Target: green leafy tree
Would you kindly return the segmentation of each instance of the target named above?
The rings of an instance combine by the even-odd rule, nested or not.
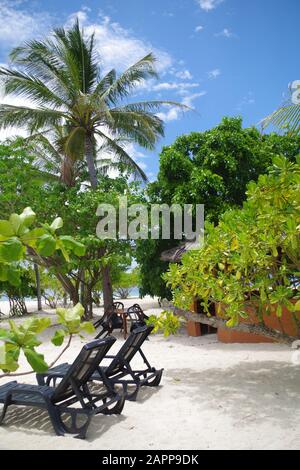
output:
[[[35,163],[28,150],[22,147],[22,140],[8,145],[0,145],[0,189],[1,193],[0,204],[0,216],[5,217],[10,211],[17,212],[22,211],[25,204],[33,208],[39,220],[55,219],[59,213],[64,221],[64,235],[70,237],[74,236],[86,246],[85,256],[77,256],[73,250],[68,261],[63,256],[55,256],[55,262],[44,257],[37,260],[33,257],[31,261],[36,262],[58,280],[64,291],[75,305],[80,299],[85,308],[87,316],[91,316],[93,300],[98,301],[99,283],[102,283],[101,291],[105,292],[104,298],[106,309],[112,302],[112,285],[115,270],[121,268],[126,270],[131,262],[132,245],[126,241],[106,240],[99,240],[96,236],[96,227],[99,220],[95,213],[100,203],[108,203],[118,207],[119,195],[123,195],[127,192],[130,202],[141,202],[142,193],[137,183],[133,182],[128,184],[126,176],[113,179],[102,175],[100,185],[93,191],[83,190],[80,180],[72,187],[68,187],[57,179],[45,182],[36,171]],[[31,176],[30,185],[24,176],[24,172]],[[65,239],[66,245],[69,240]]]
[[[20,280],[17,286],[10,283],[9,280],[2,282],[0,280],[0,294],[7,296],[9,303],[9,312],[10,316],[20,316],[24,315],[28,313],[25,298],[30,297],[36,297],[37,292],[33,280],[32,276],[28,269],[19,268],[19,278]]]
[[[164,147],[160,155],[160,166],[157,181],[150,185],[148,191],[150,202],[173,204],[205,204],[205,219],[216,224],[222,214],[228,209],[241,206],[246,197],[246,191],[247,185],[251,180],[256,181],[261,173],[265,173],[276,155],[284,156],[293,162],[300,151],[300,138],[296,136],[263,135],[255,128],[242,128],[242,118],[224,118],[219,125],[212,129],[204,132],[195,132],[178,137],[172,146]],[[141,292],[168,298],[170,294],[161,276],[166,271],[168,264],[160,260],[160,254],[164,251],[179,244],[176,240],[147,240],[138,242],[137,259],[141,267]]]
[[[172,265],[165,277],[173,291],[175,305],[187,309],[195,297],[201,298],[204,311],[210,316],[210,303],[216,303],[219,307],[218,312],[227,319],[227,326],[234,327],[243,319],[248,319],[248,306],[254,310],[261,327],[260,334],[268,330],[265,326],[265,316],[275,311],[278,317],[281,318],[283,306],[289,310],[300,330],[299,319],[295,314],[300,311],[300,165],[300,157],[295,164],[282,157],[276,157],[269,174],[260,176],[257,183],[251,182],[248,187],[247,199],[242,209],[229,210],[222,216],[217,227],[207,223],[205,246],[200,250],[193,250],[184,256],[181,265]],[[279,339],[284,335],[273,335]]]
[[[125,271],[120,271],[118,277],[113,284],[114,293],[121,299],[127,299],[130,294],[133,288],[138,287],[139,285],[139,272],[138,268],[136,268],[131,271],[123,272]]]

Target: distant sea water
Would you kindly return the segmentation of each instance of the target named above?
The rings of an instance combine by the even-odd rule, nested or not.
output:
[[[130,290],[129,298],[139,298],[139,289],[140,288],[136,287]],[[0,296],[0,301],[7,301],[8,299],[8,297],[4,295],[2,296]],[[26,298],[25,301],[36,300],[33,298]]]

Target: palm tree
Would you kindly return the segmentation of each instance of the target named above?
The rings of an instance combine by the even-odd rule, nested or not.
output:
[[[261,122],[263,130],[269,125],[273,125],[279,129],[287,131],[289,135],[299,135],[300,133],[300,83],[296,82],[298,84],[290,88],[291,96],[276,110],[271,114],[265,118]]]
[[[35,158],[33,163],[37,168],[38,172],[42,177],[54,179],[62,181],[66,187],[73,187],[78,179],[81,177],[81,181],[85,167],[84,159],[79,158],[78,152],[72,155],[65,153],[64,143],[68,135],[68,130],[67,126],[56,126],[54,130],[44,131],[30,136],[21,140],[21,145],[34,154]],[[96,147],[96,155],[95,164],[97,169],[97,173],[103,175],[107,175],[110,170],[119,167],[118,162],[114,162],[110,156],[111,150],[108,146],[103,144]],[[142,169],[137,171],[135,167],[136,175],[136,177],[145,180],[146,176]],[[126,142],[116,139],[114,139],[121,145]],[[129,166],[128,172],[132,171],[132,165]],[[137,164],[134,166],[139,168]]]
[[[10,59],[15,68],[0,68],[0,77],[4,84],[5,95],[16,95],[30,100],[32,107],[26,106],[0,105],[0,128],[21,126],[27,128],[30,135],[39,135],[38,140],[47,151],[47,155],[62,165],[61,170],[64,180],[72,184],[75,162],[86,161],[91,187],[96,188],[98,182],[96,165],[97,155],[97,139],[106,151],[133,169],[136,174],[146,180],[145,175],[119,142],[119,139],[128,139],[147,149],[153,149],[159,137],[164,135],[164,126],[162,120],[155,114],[162,104],[183,106],[173,102],[152,101],[128,102],[129,95],[142,83],[148,79],[157,78],[155,67],[155,57],[150,53],[117,77],[116,70],[111,70],[103,75],[99,67],[99,62],[95,49],[94,34],[87,38],[81,30],[78,19],[68,31],[63,28],[55,29],[51,36],[42,41],[32,40],[12,50]],[[112,289],[110,279],[109,265],[103,268],[103,291],[105,308],[112,304]],[[47,137],[48,132],[59,134],[54,144]]]
[[[171,102],[153,101],[125,102],[136,87],[147,79],[157,77],[154,56],[150,53],[117,77],[116,70],[110,70],[104,76],[100,76],[98,56],[95,51],[94,34],[86,39],[77,19],[71,29],[55,29],[52,36],[42,41],[32,40],[19,47],[13,49],[10,55],[11,62],[18,68],[0,68],[0,77],[4,83],[5,95],[15,95],[30,99],[34,107],[0,104],[0,127],[19,126],[26,127],[31,135],[66,126],[68,132],[64,139],[61,151],[64,156],[76,155],[76,159],[84,159],[88,169],[91,186],[97,187],[97,173],[95,164],[97,139],[104,145],[121,161],[133,167],[135,173],[144,179],[147,177],[130,157],[123,146],[118,143],[117,137],[127,138],[147,149],[153,149],[158,139],[164,132],[163,122],[154,114],[162,104],[178,104]]]

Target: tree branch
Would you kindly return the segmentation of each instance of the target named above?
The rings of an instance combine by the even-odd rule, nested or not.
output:
[[[250,333],[258,335],[262,335],[281,343],[290,345],[297,339],[279,331],[269,328],[264,325],[260,324],[254,324],[240,323],[234,327],[230,327],[230,328],[226,326],[226,321],[218,317],[212,316],[208,316],[204,314],[199,313],[195,313],[191,311],[184,310],[176,307],[170,302],[165,308],[172,311],[176,315],[184,317],[185,319],[204,324],[217,328],[222,328],[231,331],[233,330],[243,332]]]

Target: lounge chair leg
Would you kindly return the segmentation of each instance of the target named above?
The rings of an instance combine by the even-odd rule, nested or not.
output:
[[[66,413],[70,414],[71,418],[71,423],[69,426],[65,423],[62,420],[60,416],[59,415],[59,420],[63,429],[65,433],[71,434],[75,434],[74,438],[75,437],[81,439],[85,439],[86,437],[87,430],[90,424],[91,420],[94,415],[94,413],[91,409],[89,412],[80,412],[80,410],[76,410],[74,409],[72,410],[66,410]],[[82,426],[78,426],[77,423],[77,418],[79,414],[84,414],[86,418],[85,422]]]
[[[112,408],[106,408],[102,413],[106,415],[117,414],[121,414],[122,411],[124,406],[125,400],[125,395],[121,395],[119,399],[116,403]]]
[[[157,373],[153,379],[152,381],[148,381],[143,385],[150,387],[155,387],[159,385],[160,384],[163,372],[163,369],[162,369],[158,371],[157,372]]]
[[[63,424],[58,411],[50,404],[48,404],[47,407],[48,413],[53,427],[55,432],[58,436],[64,436],[64,429]]]
[[[128,391],[126,395],[126,400],[131,401],[136,401],[138,393],[140,388],[140,384],[139,383],[135,383],[135,387],[136,387],[134,391],[132,393],[128,393]]]
[[[3,422],[9,405],[11,404],[11,397],[12,396],[8,395],[5,400],[2,411],[0,418],[0,424],[1,426]]]

